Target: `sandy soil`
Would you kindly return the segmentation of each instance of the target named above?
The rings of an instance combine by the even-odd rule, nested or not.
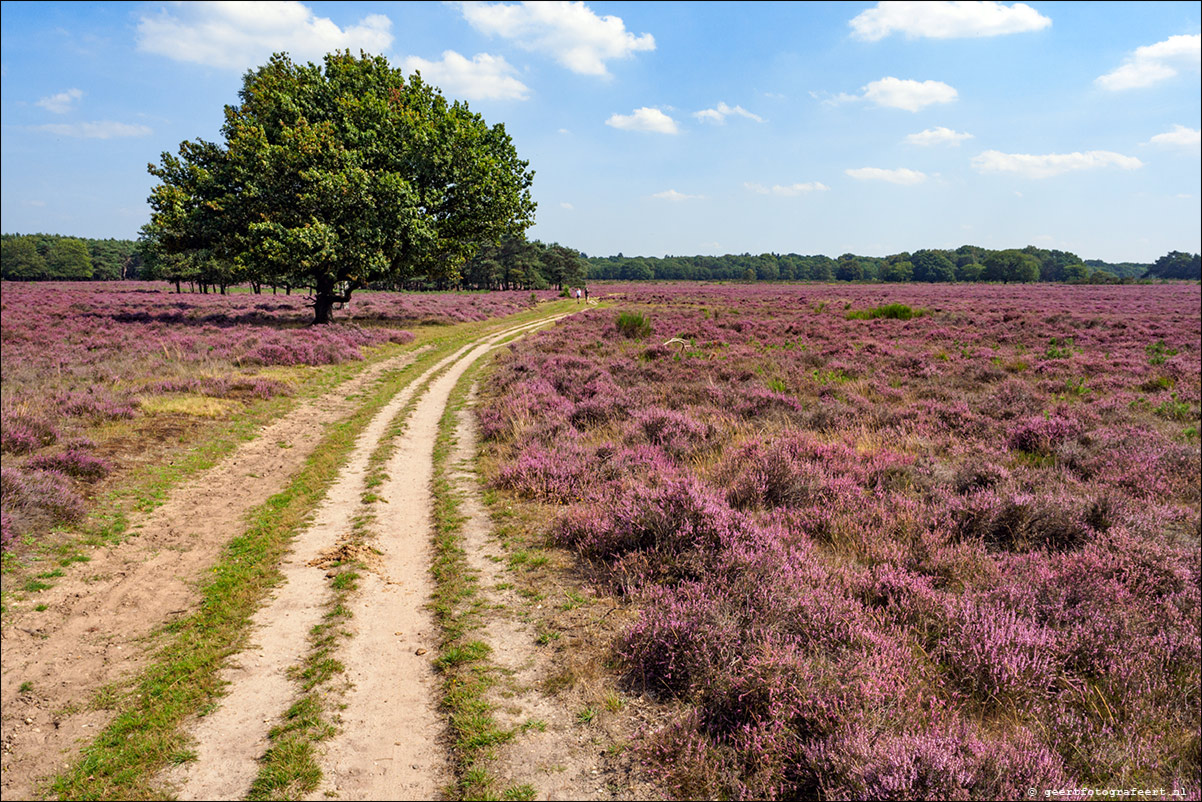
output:
[[[319,441],[325,426],[349,414],[356,402],[348,397],[360,393],[386,370],[399,368],[416,358],[412,352],[369,366],[360,375],[316,399],[300,404],[214,467],[176,488],[167,502],[131,526],[132,536],[115,546],[91,550],[91,562],[75,566],[37,598],[48,609],[17,611],[3,630],[3,666],[0,676],[2,768],[0,786],[5,800],[36,797],[39,783],[66,766],[82,741],[87,741],[109,720],[108,712],[88,709],[97,690],[131,676],[146,662],[146,636],[164,623],[190,610],[196,598],[195,580],[231,538],[241,533],[245,513],[282,489]]]

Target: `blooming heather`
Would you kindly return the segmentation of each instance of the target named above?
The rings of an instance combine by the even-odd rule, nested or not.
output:
[[[1033,787],[1174,787],[1198,797],[1202,669],[1199,418],[1200,292],[1196,284],[1154,286],[613,286],[619,311],[643,314],[653,325],[648,340],[614,337],[615,309],[592,309],[514,344],[499,359],[478,414],[495,461],[494,486],[547,507],[549,534],[581,556],[595,582],[630,599],[641,615],[613,644],[631,683],[677,710],[670,723],[641,737],[641,753],[672,796],[744,798],[1015,798]],[[922,317],[858,319],[846,312],[893,304],[926,310]]]

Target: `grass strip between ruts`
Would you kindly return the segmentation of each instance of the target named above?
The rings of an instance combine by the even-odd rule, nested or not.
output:
[[[249,513],[247,531],[227,544],[207,583],[202,585],[199,610],[162,630],[168,640],[117,706],[119,713],[71,766],[52,780],[48,790],[63,799],[145,799],[163,796],[154,779],[164,767],[192,759],[188,736],[180,730],[183,721],[220,697],[224,686],[218,675],[227,657],[245,647],[249,620],[270,589],[280,580],[278,565],[295,534],[337,476],[358,435],[370,420],[414,375],[409,367],[427,366],[493,328],[544,316],[545,309],[458,328],[439,339],[436,346],[396,375],[385,375],[367,395],[367,399],[350,417],[328,427],[324,437],[286,488]]]
[[[470,387],[490,357],[486,356],[467,369],[452,392],[438,428],[433,460],[433,511],[435,556],[432,571],[435,582],[432,608],[441,631],[439,655],[434,664],[443,677],[441,703],[448,716],[453,745],[452,760],[453,782],[446,792],[453,799],[492,800],[522,800],[535,798],[536,790],[530,785],[515,786],[496,792],[497,781],[487,766],[493,755],[492,748],[513,738],[515,731],[499,728],[485,694],[494,683],[495,668],[488,659],[492,649],[485,642],[472,638],[472,632],[483,625],[482,616],[488,601],[480,597],[477,577],[468,564],[462,544],[461,530],[464,518],[460,510],[461,496],[449,476],[449,458],[455,444],[456,417],[465,404]]]

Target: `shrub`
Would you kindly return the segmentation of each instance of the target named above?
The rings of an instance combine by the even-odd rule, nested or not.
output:
[[[860,320],[884,318],[890,319],[908,320],[926,315],[930,312],[923,308],[914,309],[907,305],[899,303],[893,303],[869,309],[851,310],[846,313],[846,320]]]
[[[651,324],[649,318],[642,313],[634,312],[620,312],[616,321],[616,327],[619,333],[630,339],[643,339],[651,335]]]
[[[58,434],[52,425],[38,418],[22,415],[3,415],[0,433],[0,453],[23,454],[32,452],[44,446],[53,444],[58,438]]]
[[[12,516],[12,531],[26,530],[39,523],[55,524],[79,520],[85,513],[84,502],[74,491],[68,478],[59,471],[25,471],[19,468],[2,468],[0,472],[0,504],[7,513]]]
[[[98,481],[111,473],[111,466],[104,460],[93,456],[78,448],[70,448],[57,454],[35,456],[25,464],[29,468],[40,470],[56,471],[86,481]]]

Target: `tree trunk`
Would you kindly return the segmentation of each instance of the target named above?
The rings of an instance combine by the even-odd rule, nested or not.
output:
[[[331,323],[331,314],[335,303],[348,303],[353,289],[348,287],[343,294],[338,294],[335,289],[337,284],[332,278],[318,278],[315,295],[314,302],[315,317],[313,321],[314,325]]]

